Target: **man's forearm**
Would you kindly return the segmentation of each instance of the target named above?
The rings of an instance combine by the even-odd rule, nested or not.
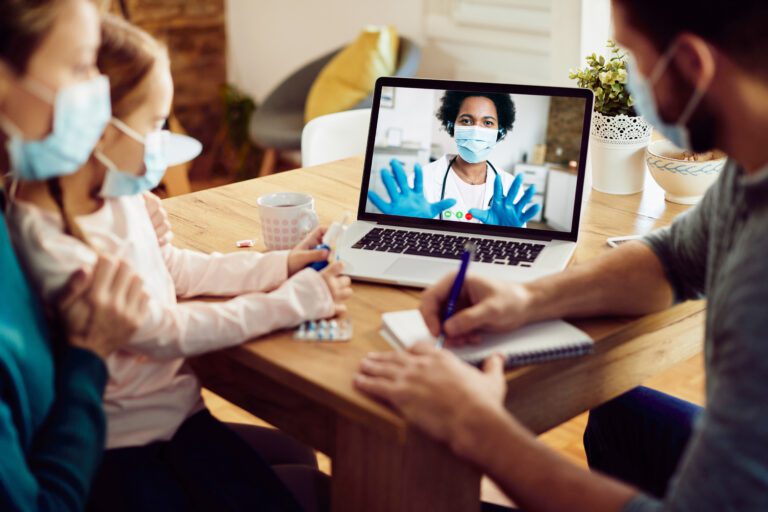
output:
[[[472,461],[500,487],[522,510],[531,511],[618,512],[638,493],[635,489],[611,478],[579,468],[545,446],[504,410],[500,408],[496,410],[484,410],[467,416],[469,423],[459,427],[452,446],[456,452]]]
[[[584,470],[570,463],[542,444],[502,408],[495,410],[478,410],[457,419],[451,444],[456,452],[472,461],[488,474],[517,505],[528,511],[558,511],[565,510],[599,512],[620,510],[638,493],[634,489],[613,479]],[[661,310],[672,304],[673,292],[659,260],[650,248],[641,242],[633,242],[611,251],[603,256],[572,267],[561,273],[543,278],[525,286],[530,291],[527,322],[532,322],[554,318],[611,315],[640,315]]]
[[[673,302],[673,292],[659,260],[650,248],[641,242],[630,242],[606,254],[584,263],[575,265],[561,273],[539,279],[527,285],[531,295],[530,315],[529,322],[565,317],[569,318],[608,315],[641,315],[665,309]]]

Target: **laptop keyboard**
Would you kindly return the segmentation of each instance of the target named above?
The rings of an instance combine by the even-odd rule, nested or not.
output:
[[[545,246],[541,244],[499,240],[484,239],[450,234],[422,232],[381,228],[374,228],[353,245],[352,249],[356,249],[453,259],[460,259],[466,242],[471,241],[475,243],[476,248],[475,261],[487,263],[528,267],[532,264]]]

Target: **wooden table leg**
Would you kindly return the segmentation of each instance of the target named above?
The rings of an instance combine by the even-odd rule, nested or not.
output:
[[[259,171],[258,177],[262,177],[270,175],[274,173],[277,162],[277,157],[278,153],[276,149],[270,148],[265,148],[263,153]]]
[[[332,511],[337,512],[364,511],[369,512],[422,512],[426,511],[457,512],[477,512],[480,507],[480,473],[467,463],[455,457],[446,445],[436,442],[421,432],[414,430],[407,431],[405,442],[385,438],[359,424],[339,419],[336,431],[335,456],[332,461]]]

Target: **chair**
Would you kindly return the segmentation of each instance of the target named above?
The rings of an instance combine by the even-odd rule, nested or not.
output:
[[[265,150],[259,175],[269,174],[273,171],[278,151],[299,150],[301,146],[305,104],[310,88],[324,66],[343,48],[340,48],[309,63],[289,76],[272,91],[253,115],[250,126],[250,135],[254,143]],[[415,76],[420,62],[421,52],[420,47],[408,38],[400,37],[398,56],[398,68],[394,76],[405,77]],[[363,109],[372,107],[373,98],[371,94],[352,109]]]
[[[368,129],[370,121],[371,109],[357,109],[320,116],[310,121],[303,129],[301,139],[301,158],[303,167],[318,165],[348,157],[364,154],[366,149]]]

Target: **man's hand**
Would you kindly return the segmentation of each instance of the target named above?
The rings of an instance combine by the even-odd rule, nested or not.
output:
[[[501,332],[510,331],[526,324],[529,320],[528,308],[531,302],[531,295],[525,285],[509,282],[495,282],[469,273],[466,278],[459,299],[457,312],[442,325],[442,330],[446,338],[446,344],[454,346],[479,343],[481,331]],[[431,333],[435,336],[440,335],[443,312],[447,303],[456,273],[452,272],[423,292],[420,310]]]
[[[502,356],[493,356],[486,360],[482,371],[465,363],[448,351],[437,349],[427,344],[416,344],[409,352],[370,353],[361,363],[353,384],[361,391],[386,402],[402,413],[406,419],[437,439],[449,443],[461,456],[466,449],[467,429],[472,427],[478,418],[501,410],[506,388]]]
[[[289,277],[300,271],[310,264],[321,261],[327,260],[329,256],[329,251],[324,249],[313,249],[322,243],[322,239],[326,231],[326,227],[317,227],[312,231],[298,244],[292,249],[288,256],[288,275]]]
[[[148,212],[154,228],[158,242],[161,247],[171,242],[173,235],[171,225],[166,211],[162,206],[161,199],[151,192],[145,192],[143,195],[146,208]]]
[[[148,296],[143,290],[143,284],[140,278],[134,274],[126,263],[100,256],[91,273],[80,270],[74,274],[66,285],[57,303],[68,334],[69,341],[74,346],[90,350],[105,359],[113,351],[127,344],[146,314]]]

